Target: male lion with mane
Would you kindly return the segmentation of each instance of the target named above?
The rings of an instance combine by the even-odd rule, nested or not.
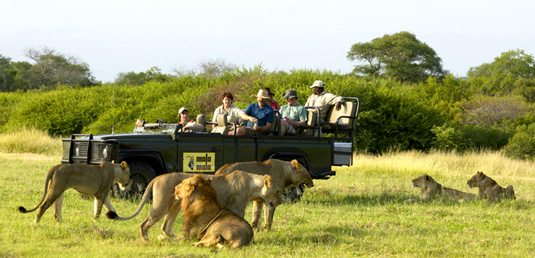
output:
[[[180,184],[175,187],[175,195],[177,199],[181,200],[181,208],[184,214],[183,233],[183,238],[188,239],[199,239],[201,240],[193,245],[197,246],[202,245],[208,247],[213,246],[219,249],[226,245],[231,248],[239,248],[252,242],[254,233],[249,223],[239,216],[231,211],[224,208],[218,201],[218,197],[215,190],[211,185],[211,179],[206,180],[199,176],[196,176],[185,180]]]
[[[211,178],[211,186],[215,189],[220,203],[226,208],[243,217],[248,202],[252,200],[266,202],[269,207],[277,207],[282,201],[282,188],[273,183],[273,178],[268,175],[258,175],[240,171],[235,171],[227,175],[198,175],[204,178]],[[184,180],[194,176],[197,174],[183,173],[176,172],[165,174],[158,176],[151,181],[147,187],[136,212],[129,217],[119,217],[116,212],[109,212],[106,214],[108,218],[118,220],[128,220],[138,215],[149,198],[152,192],[152,205],[149,213],[147,217],[139,226],[141,236],[143,241],[149,241],[148,234],[151,227],[165,216],[164,222],[161,228],[164,234],[158,237],[160,240],[169,237],[175,237],[172,228],[173,224],[181,210],[179,201],[175,199],[174,193],[176,185],[180,184]]]
[[[286,190],[294,186],[300,188],[302,184],[308,187],[313,187],[313,181],[308,171],[295,159],[290,162],[276,159],[271,159],[261,162],[254,161],[248,162],[241,162],[229,164],[223,166],[214,174],[218,175],[231,173],[233,171],[240,170],[255,174],[263,175],[268,174],[272,177],[274,182],[280,187]],[[265,204],[260,200],[255,200],[253,203],[253,219],[251,224],[254,230],[258,231],[259,227],[263,204]],[[274,212],[276,207],[270,207],[266,205],[265,216],[265,229],[270,230],[272,225]]]
[[[482,172],[478,171],[472,178],[467,181],[467,183],[470,188],[477,187],[479,188],[479,197],[482,199],[488,199],[489,202],[500,202],[503,198],[515,200],[516,198],[513,186],[511,185],[507,186],[506,188],[502,187],[496,183],[496,181],[486,175]]]
[[[40,202],[35,208],[28,210],[22,206],[19,206],[19,212],[26,213],[32,212],[38,209],[37,216],[34,223],[38,223],[46,210],[54,203],[55,205],[55,218],[63,223],[61,212],[62,204],[64,197],[64,192],[68,189],[72,188],[82,194],[95,197],[94,206],[94,219],[98,218],[104,205],[108,211],[115,211],[110,201],[109,193],[110,193],[112,186],[115,182],[119,183],[119,187],[124,190],[130,182],[130,171],[127,163],[123,161],[120,165],[108,162],[103,162],[99,165],[75,164],[62,164],[54,166],[48,171],[45,183],[43,196]]]
[[[443,196],[443,197],[452,198],[460,202],[464,200],[471,199],[475,199],[476,195],[469,193],[464,192],[454,189],[443,186],[435,181],[431,176],[425,174],[412,180],[413,187],[421,188],[420,197],[421,200],[429,200],[433,198]]]

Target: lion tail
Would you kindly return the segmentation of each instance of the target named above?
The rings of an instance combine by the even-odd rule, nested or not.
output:
[[[35,208],[28,210],[24,207],[23,206],[19,206],[18,209],[21,213],[29,213],[34,211],[40,207],[43,203],[46,197],[48,191],[49,183],[56,172],[57,170],[61,165],[57,165],[53,167],[48,171],[46,180],[45,181],[44,192],[41,200]]]
[[[109,211],[106,213],[106,217],[110,219],[115,220],[124,221],[129,220],[137,216],[141,211],[145,204],[151,196],[155,178],[149,184],[146,188],[144,194],[136,212],[132,215],[128,217],[119,217],[117,213],[113,211]]]

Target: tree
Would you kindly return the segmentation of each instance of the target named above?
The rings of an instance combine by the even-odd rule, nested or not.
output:
[[[531,87],[532,82],[528,82],[535,77],[535,60],[533,55],[526,54],[523,50],[509,50],[511,51],[504,52],[491,63],[485,63],[479,66],[470,68],[467,75],[474,89],[485,95],[508,95],[516,90],[523,91],[521,88],[525,87]],[[519,83],[520,80],[524,83]]]
[[[223,60],[218,59],[216,60],[205,61],[200,64],[200,70],[201,70],[200,74],[205,76],[212,77],[218,77],[222,75],[226,72],[234,71],[235,70],[235,66],[227,63]]]
[[[40,50],[32,49],[31,48],[26,50],[26,56],[35,62],[28,73],[28,78],[30,82],[30,88],[38,88],[42,86],[53,86],[60,84],[71,86],[79,85],[83,87],[90,86],[95,84],[95,80],[91,73],[88,65],[74,57],[65,56],[61,54],[57,54],[55,50],[44,47]]]
[[[145,72],[135,73],[136,72],[123,73],[119,73],[117,77],[113,83],[119,84],[130,85],[142,85],[147,82],[151,81],[162,82],[166,82],[171,80],[172,76],[166,74],[162,74],[160,69],[157,67],[152,67]]]
[[[430,76],[440,78],[444,77],[447,72],[443,70],[441,58],[437,55],[435,51],[425,43],[419,41],[414,34],[407,32],[401,32],[391,35],[386,35],[381,38],[374,39],[370,42],[353,44],[346,58],[352,61],[361,61],[365,64],[355,66],[354,73],[374,76],[389,77],[397,79],[403,82],[421,82],[425,80]]]
[[[16,74],[16,71],[14,67],[11,62],[11,59],[7,57],[0,55],[0,92],[2,92],[11,91],[12,89]]]

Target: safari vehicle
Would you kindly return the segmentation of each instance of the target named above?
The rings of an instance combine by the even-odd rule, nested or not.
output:
[[[291,160],[295,159],[307,168],[313,179],[327,179],[336,174],[332,166],[352,165],[352,152],[355,127],[360,104],[358,98],[347,98],[339,111],[332,107],[324,124],[319,121],[316,108],[309,107],[307,127],[299,128],[294,136],[280,136],[277,129],[280,124],[280,119],[276,118],[270,131],[262,131],[253,136],[237,136],[227,135],[228,125],[224,116],[218,117],[218,122],[210,132],[199,132],[193,133],[181,132],[179,123],[144,123],[136,127],[132,133],[105,134],[101,135],[83,134],[75,134],[68,138],[62,139],[63,145],[62,163],[77,163],[98,164],[104,161],[127,162],[130,167],[133,188],[129,192],[141,193],[152,179],[161,174],[178,171],[200,173],[213,173],[223,165],[236,162],[251,161],[263,161],[269,159]],[[202,122],[202,116],[198,116],[198,122]]]

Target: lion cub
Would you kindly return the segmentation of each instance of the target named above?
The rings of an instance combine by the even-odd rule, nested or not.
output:
[[[214,246],[217,248],[221,248],[226,245],[231,248],[239,248],[252,242],[254,233],[248,222],[236,214],[226,209],[219,203],[215,189],[211,185],[211,179],[206,180],[197,175],[193,177],[183,180],[180,184],[175,187],[175,195],[177,199],[181,200],[181,208],[183,212],[184,219],[183,226],[183,237],[187,239],[199,239],[201,240],[193,245],[197,246],[202,245],[207,247]]]
[[[479,188],[479,197],[482,199],[488,199],[489,202],[500,202],[503,198],[508,199],[516,199],[514,189],[512,185],[507,186],[506,188],[502,187],[496,183],[496,181],[491,178],[487,176],[482,172],[478,171],[472,178],[467,181],[467,183],[470,188],[477,187]]]
[[[101,212],[103,204],[109,211],[115,211],[110,201],[109,194],[112,186],[115,182],[119,183],[119,187],[124,190],[130,182],[130,171],[127,163],[123,161],[120,165],[108,162],[103,162],[99,165],[75,164],[62,164],[54,166],[48,171],[45,183],[44,193],[40,202],[36,207],[30,210],[26,210],[23,206],[19,206],[19,212],[26,213],[32,212],[38,209],[35,223],[38,223],[46,210],[54,203],[55,205],[55,218],[62,222],[61,210],[64,197],[64,192],[68,189],[72,188],[82,194],[94,196],[95,200],[94,205],[94,217],[98,218]]]
[[[420,197],[423,200],[429,200],[436,197],[440,196],[444,196],[450,198],[452,198],[460,202],[464,200],[471,199],[475,199],[476,195],[469,193],[463,192],[452,188],[444,187],[440,184],[435,181],[431,176],[425,174],[412,180],[413,187],[417,187],[421,188]]]

